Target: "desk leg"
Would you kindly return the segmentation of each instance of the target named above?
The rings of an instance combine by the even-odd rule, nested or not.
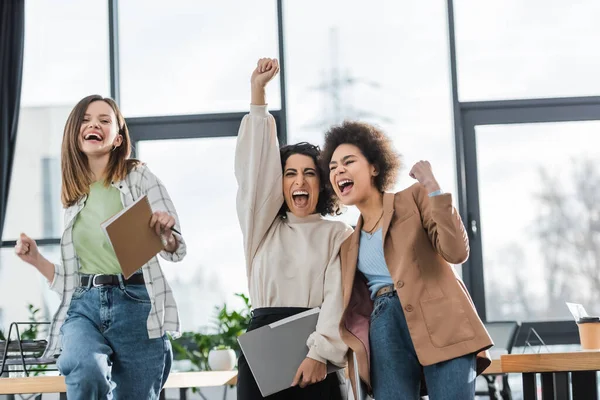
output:
[[[59,395],[59,399],[62,400],[67,400],[67,396],[66,393],[60,393]]]
[[[187,388],[180,388],[179,393],[179,400],[187,400]]]
[[[598,400],[597,382],[596,371],[577,371],[572,373],[572,380],[573,400]]]
[[[536,400],[537,398],[536,377],[536,373],[522,373],[523,391],[523,400]]]
[[[554,374],[554,399],[560,400],[564,399],[566,400],[570,399],[569,382],[569,376],[568,372],[558,372]]]
[[[541,373],[542,398],[542,400],[554,400],[554,380],[553,373],[549,372]]]

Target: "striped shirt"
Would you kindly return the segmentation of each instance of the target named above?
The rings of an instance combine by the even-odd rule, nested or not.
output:
[[[84,206],[87,198],[85,195],[75,204],[69,207],[65,211],[64,229],[61,240],[61,264],[55,264],[55,271],[53,281],[49,283],[50,288],[59,294],[61,300],[58,309],[53,318],[48,339],[48,344],[44,357],[58,356],[61,348],[60,337],[60,329],[66,318],[73,292],[80,284],[79,271],[80,265],[73,242],[73,226],[77,216]],[[177,306],[170,287],[162,271],[157,257],[153,257],[149,262],[142,267],[145,283],[152,305],[147,321],[147,327],[149,338],[160,338],[167,332],[177,337],[181,331]],[[123,181],[113,182],[112,186],[119,190],[123,207],[127,207],[143,195],[147,196],[153,211],[165,211],[176,219],[175,229],[181,232],[179,221],[175,208],[162,182],[143,164],[130,171]],[[160,254],[165,260],[176,262],[182,260],[186,253],[186,245],[181,236],[174,233],[179,244],[178,249],[173,254],[162,250]]]

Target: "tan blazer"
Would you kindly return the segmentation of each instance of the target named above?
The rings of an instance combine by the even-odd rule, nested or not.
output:
[[[449,264],[461,264],[468,258],[469,250],[468,238],[459,214],[452,204],[451,194],[444,194],[430,198],[424,187],[418,183],[396,194],[386,193],[383,199],[383,226],[384,256],[405,314],[411,337],[420,363],[425,366],[477,352],[477,374],[481,373],[491,362],[487,350],[493,343],[476,312],[471,299],[463,283]],[[340,325],[341,338],[357,356],[360,377],[370,387],[369,323],[373,305],[364,276],[356,271],[360,233],[363,221],[361,216],[353,235],[346,240],[341,248],[342,276],[344,308]],[[351,378],[355,372],[352,357],[348,357]],[[356,382],[352,382],[354,390]]]

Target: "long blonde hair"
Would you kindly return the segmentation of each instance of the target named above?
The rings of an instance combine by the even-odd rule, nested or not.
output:
[[[122,144],[110,153],[104,185],[109,185],[114,181],[118,181],[124,179],[131,169],[139,164],[139,160],[131,159],[131,139],[123,116],[114,100],[97,95],[92,95],[81,99],[71,112],[66,122],[62,143],[61,158],[62,180],[61,199],[64,206],[68,207],[74,204],[85,195],[89,194],[89,187],[92,182],[92,174],[88,162],[87,156],[81,151],[79,138],[81,126],[88,106],[95,101],[104,101],[112,108],[116,116],[118,127],[118,132],[122,137]]]

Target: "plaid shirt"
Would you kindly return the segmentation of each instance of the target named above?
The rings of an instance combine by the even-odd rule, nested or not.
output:
[[[56,264],[54,278],[49,287],[60,295],[61,301],[58,309],[52,320],[45,357],[57,356],[61,349],[60,337],[60,329],[66,318],[73,292],[80,284],[79,270],[80,266],[73,242],[72,231],[74,223],[79,212],[84,208],[87,197],[85,196],[75,204],[66,209],[64,230],[61,241],[61,254],[62,264]],[[147,321],[148,334],[150,338],[161,338],[167,331],[175,336],[179,335],[180,325],[177,306],[170,287],[162,271],[157,257],[153,257],[149,262],[142,267],[146,287],[148,291],[152,306]],[[112,186],[120,191],[122,204],[125,208],[130,205],[141,196],[147,195],[153,211],[166,211],[176,219],[175,229],[181,232],[179,221],[175,208],[163,184],[145,165],[141,165],[131,171],[122,182],[113,182]],[[174,262],[182,260],[186,253],[186,245],[181,236],[174,233],[180,245],[174,254],[161,250],[160,255],[166,260]]]

